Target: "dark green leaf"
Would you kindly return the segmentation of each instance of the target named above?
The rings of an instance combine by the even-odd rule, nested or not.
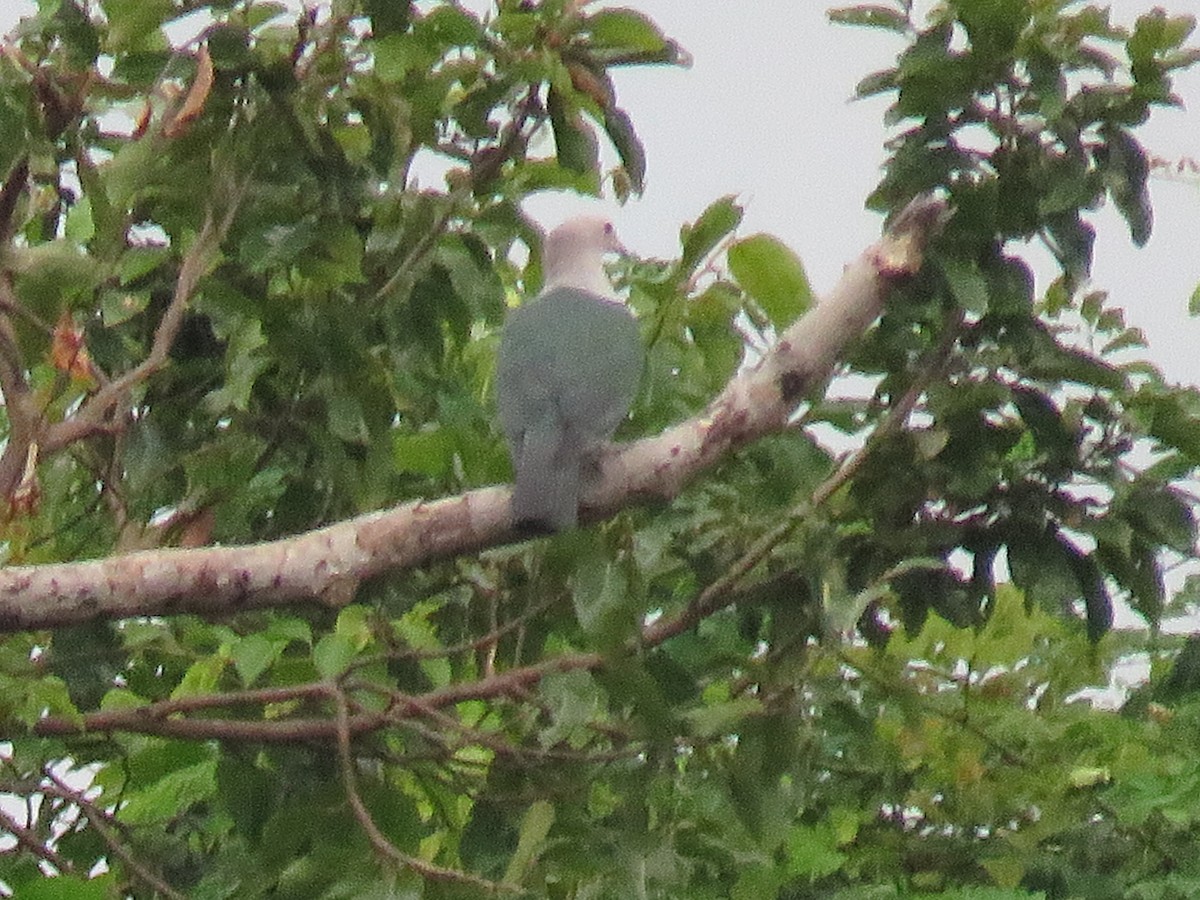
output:
[[[988,285],[977,265],[970,261],[948,258],[941,261],[942,269],[952,293],[959,304],[968,311],[977,315],[984,315],[988,309]]]
[[[372,34],[377,38],[382,38],[395,33],[403,33],[409,28],[412,16],[412,4],[406,0],[364,0],[364,10],[370,18]]]
[[[863,99],[896,89],[897,85],[897,69],[885,69],[871,74],[860,80],[855,87],[855,97]]]
[[[599,171],[599,147],[593,131],[580,114],[572,108],[560,89],[552,88],[549,93],[547,102],[555,143],[558,163],[566,170],[580,174],[589,174]]]
[[[1103,163],[1104,180],[1110,196],[1127,221],[1133,242],[1138,246],[1144,246],[1150,237],[1152,222],[1151,204],[1147,186],[1149,164],[1143,149],[1127,130],[1114,127],[1102,131],[1105,138],[1105,152],[1099,156]]]
[[[614,106],[605,110],[605,130],[617,151],[633,192],[641,195],[644,188],[646,165],[646,156],[644,148],[634,129],[630,117],[622,110]]]

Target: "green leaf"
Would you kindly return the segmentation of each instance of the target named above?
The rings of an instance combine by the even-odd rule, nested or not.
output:
[[[269,225],[264,231],[248,236],[239,249],[241,258],[250,270],[259,273],[294,264],[304,255],[308,253],[320,236],[320,224],[313,218],[303,220]]]
[[[1085,350],[1060,345],[1051,334],[1040,325],[1036,325],[1026,335],[1025,345],[1020,349],[1025,356],[1028,374],[1051,380],[1071,381],[1081,384],[1111,390],[1122,390],[1126,383],[1126,377],[1122,371]]]
[[[695,222],[682,228],[680,236],[682,251],[678,273],[683,277],[690,276],[700,264],[740,223],[744,212],[742,207],[736,203],[733,195],[728,195],[710,204]]]
[[[313,663],[321,679],[332,680],[343,674],[358,655],[357,642],[351,635],[336,632],[323,635],[317,642],[313,651]]]
[[[171,253],[169,247],[158,245],[140,245],[130,247],[122,254],[118,263],[118,273],[121,286],[127,286],[143,277],[156,269],[170,258]]]
[[[370,18],[372,34],[377,37],[385,37],[394,33],[402,33],[410,27],[413,8],[412,3],[407,0],[364,0],[364,10]]]
[[[463,298],[470,307],[473,318],[478,317],[490,323],[499,323],[503,319],[505,308],[505,290],[485,246],[477,237],[461,235],[448,235],[437,245],[436,260],[446,272],[457,296]]]
[[[786,843],[789,873],[794,876],[801,876],[815,879],[830,875],[837,871],[847,859],[846,855],[837,849],[837,841],[832,829],[827,823],[815,826],[795,826],[789,831]]]
[[[1037,531],[1017,524],[1014,528],[1015,533],[1008,540],[1008,557],[1013,583],[1024,590],[1029,600],[1050,612],[1059,611],[1066,605],[1082,597],[1083,593],[1078,577],[1075,562],[1079,552],[1068,546],[1052,530]]]
[[[386,83],[393,84],[401,82],[411,73],[425,71],[437,58],[437,53],[425,44],[411,35],[400,33],[394,33],[382,36],[374,42],[374,55],[375,71],[379,78]]]
[[[445,477],[451,470],[454,457],[454,442],[444,429],[434,426],[417,432],[410,433],[395,431],[392,435],[392,445],[393,457],[398,471],[425,475],[436,478]]]
[[[17,287],[23,298],[43,317],[53,321],[66,302],[91,294],[103,277],[100,265],[72,242],[65,240],[56,240],[26,248],[10,248],[10,264],[18,276]]]
[[[1094,644],[1110,631],[1113,623],[1114,609],[1112,599],[1102,573],[1093,556],[1084,557],[1080,556],[1075,562],[1076,574],[1081,586],[1084,599],[1088,638]]]
[[[549,710],[552,726],[539,732],[539,739],[543,746],[551,747],[564,742],[577,750],[585,745],[593,738],[589,726],[603,707],[603,695],[591,674],[585,671],[574,670],[560,673],[552,673],[541,680],[538,692]]]
[[[91,241],[96,232],[90,199],[85,196],[71,208],[67,215],[64,230],[64,236],[69,240],[82,245]]]
[[[312,246],[311,252],[301,255],[297,261],[298,270],[302,276],[313,279],[324,285],[332,287],[361,283],[364,279],[362,267],[363,255],[363,241],[354,228],[348,224],[322,223],[320,227],[320,241]]]
[[[245,687],[251,687],[261,674],[268,669],[278,656],[283,647],[258,634],[251,634],[242,638],[232,646],[230,653],[235,668]]]
[[[335,626],[337,633],[347,635],[355,644],[357,649],[363,649],[372,641],[373,634],[369,609],[363,605],[355,604],[344,608],[339,612]]]
[[[739,697],[728,701],[710,704],[691,710],[685,714],[685,719],[691,726],[693,733],[701,738],[708,738],[736,732],[740,724],[748,717],[761,713],[764,707],[758,698],[750,697]]]
[[[616,107],[611,107],[605,110],[604,124],[605,130],[617,151],[632,191],[640,195],[644,189],[646,166],[646,156],[644,148],[634,129],[632,121],[626,112]]]
[[[30,728],[46,715],[60,716],[81,723],[81,715],[71,698],[67,684],[63,679],[55,676],[47,676],[31,680],[20,679],[0,673],[0,714],[0,718],[11,718]]]
[[[629,582],[624,568],[598,547],[574,546],[574,572],[572,577],[574,610],[581,627],[595,640],[606,646],[616,646],[630,635],[636,626],[637,615],[639,611],[639,599]],[[563,536],[562,543],[574,545],[588,540],[588,534]]]
[[[976,263],[972,261],[954,258],[945,258],[940,261],[943,273],[954,297],[961,307],[976,315],[981,316],[987,313],[989,303],[987,282]]]
[[[218,653],[199,659],[189,667],[186,673],[171,693],[172,699],[177,699],[214,693],[227,664],[226,658]]]
[[[483,30],[479,20],[465,10],[456,6],[438,6],[414,26],[414,33],[428,44],[443,49],[459,46],[471,46],[477,43],[483,35]]]
[[[863,78],[855,86],[855,97],[860,100],[897,89],[897,70],[892,68],[875,72]]]
[[[593,131],[577,110],[573,109],[564,96],[564,92],[555,87],[548,92],[547,104],[555,141],[557,161],[565,170],[581,174],[598,172],[599,167],[599,146]]]
[[[898,33],[905,33],[909,27],[908,15],[894,8],[877,5],[863,4],[858,6],[831,9],[827,13],[831,23],[884,29]]]
[[[115,875],[110,872],[93,878],[59,874],[51,878],[44,875],[19,887],[18,894],[23,900],[110,900],[119,889]]]
[[[1104,152],[1098,156],[1103,165],[1102,170],[1106,187],[1115,204],[1127,221],[1134,244],[1139,247],[1144,246],[1150,237],[1152,224],[1152,207],[1147,184],[1149,176],[1149,164],[1145,152],[1138,141],[1126,129],[1111,127],[1101,130],[1105,140]]]
[[[537,36],[541,23],[540,16],[532,12],[512,8],[506,9],[502,7],[500,12],[491,20],[491,28],[511,44],[527,46],[533,43]]]
[[[139,787],[129,790],[117,814],[118,821],[130,826],[148,826],[159,825],[177,819],[195,804],[209,799],[215,795],[217,787],[216,776],[217,760],[214,754],[213,758],[170,771],[147,787]]]
[[[1138,17],[1133,33],[1126,44],[1133,63],[1142,63],[1166,51],[1180,47],[1196,27],[1196,18],[1191,15],[1170,16],[1160,7]]]
[[[728,261],[731,272],[740,285],[760,304],[776,328],[783,329],[807,310],[813,303],[813,294],[801,262],[794,252],[775,237],[762,232],[735,242],[728,250]]]
[[[100,0],[108,23],[106,46],[109,52],[122,52],[142,47],[156,38],[161,38],[159,28],[174,11],[174,3],[170,0]]]
[[[111,159],[100,168],[112,207],[119,209],[128,208],[139,193],[146,190],[154,182],[149,176],[156,173],[161,150],[151,135],[124,143]]]
[[[325,382],[328,417],[327,422],[331,434],[346,442],[365,445],[370,442],[370,433],[362,404],[359,398],[339,381],[331,379]]]
[[[1172,447],[1184,454],[1195,464],[1200,461],[1200,422],[1194,410],[1195,402],[1189,402],[1188,395],[1158,389],[1148,385],[1137,392],[1128,402],[1129,409],[1142,423],[1149,435],[1168,447]]]
[[[97,27],[76,0],[62,0],[57,6],[54,17],[57,34],[63,39],[70,61],[71,67],[76,71],[87,70],[95,61],[100,52],[100,41]]]
[[[259,321],[251,319],[243,322],[237,329],[227,333],[226,364],[226,375],[223,385],[206,395],[206,404],[212,412],[219,414],[229,409],[247,410],[250,405],[251,392],[260,375],[271,365],[271,358],[261,351],[266,346],[267,341]]]
[[[1161,620],[1165,592],[1160,564],[1157,551],[1136,541],[1128,550],[1105,543],[1098,543],[1095,555],[1098,563],[1128,594],[1131,605],[1154,626]]]
[[[650,53],[661,52],[666,45],[665,38],[655,23],[645,15],[632,9],[610,9],[599,11],[585,20],[585,26],[590,35],[590,43],[597,47]]]
[[[522,818],[519,830],[518,846],[511,859],[504,877],[505,883],[518,884],[522,882],[528,870],[544,847],[555,818],[555,807],[544,799],[533,803]]]
[[[1012,53],[1023,29],[1028,23],[1032,14],[1031,0],[1009,0],[1003,3],[996,3],[991,0],[956,0],[954,8],[971,41],[973,53],[985,64],[1003,63],[1006,55]]]
[[[1185,556],[1193,552],[1197,537],[1197,526],[1190,506],[1176,489],[1168,486],[1144,485],[1136,488],[1113,505],[1132,524],[1136,532],[1148,539]]]

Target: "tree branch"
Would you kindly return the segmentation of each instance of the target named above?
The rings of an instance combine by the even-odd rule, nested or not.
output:
[[[14,837],[18,844],[46,863],[52,866],[61,873],[67,874],[73,872],[73,867],[69,860],[65,859],[43,841],[36,832],[19,824],[14,817],[4,810],[0,808],[0,831],[7,831]]]
[[[18,631],[138,615],[217,614],[316,601],[339,605],[349,600],[362,579],[517,540],[509,514],[510,488],[493,486],[434,501],[417,501],[274,542],[235,547],[146,551],[92,561],[56,565],[11,567],[0,570],[0,631]],[[785,427],[798,402],[829,376],[841,352],[875,320],[894,285],[919,270],[925,246],[945,218],[944,203],[925,196],[914,201],[888,228],[883,238],[847,268],[834,292],[786,331],[755,368],[737,375],[703,413],[660,434],[616,449],[601,461],[601,475],[584,498],[584,520],[598,520],[638,500],[673,498],[685,484],[733,450]]]
[[[0,457],[0,499],[8,499],[21,477],[30,446],[37,440],[41,415],[29,386],[24,363],[9,310],[21,308],[15,296],[10,272],[0,273],[0,386],[9,423],[8,440]]]
[[[426,880],[461,884],[483,889],[489,893],[523,891],[519,886],[493,882],[478,876],[442,867],[406,853],[394,845],[378,827],[362,799],[357,787],[352,754],[348,706],[345,696],[340,690],[335,690],[334,695],[337,712],[337,747],[343,787],[352,811],[375,851],[384,859],[401,867],[411,869]]]

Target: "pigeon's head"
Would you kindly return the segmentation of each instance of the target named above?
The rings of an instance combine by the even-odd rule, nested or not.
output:
[[[610,220],[599,216],[581,216],[567,220],[549,233],[543,245],[543,263],[546,287],[569,286],[591,291],[609,297],[613,292],[602,267],[605,254],[614,253],[622,254],[626,251],[621,243]]]

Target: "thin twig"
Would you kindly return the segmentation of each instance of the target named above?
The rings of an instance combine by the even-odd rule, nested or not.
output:
[[[834,651],[838,659],[850,669],[859,673],[865,679],[891,695],[919,706],[922,710],[946,721],[977,737],[1001,756],[1004,762],[1009,765],[1027,767],[1030,763],[1022,754],[1006,745],[968,717],[965,709],[947,710],[938,706],[932,697],[910,689],[901,693],[893,680],[874,671],[859,660],[854,659],[843,650]],[[908,682],[904,681],[900,685],[908,687]]]
[[[83,792],[74,790],[59,779],[53,772],[49,765],[42,770],[53,784],[40,786],[42,793],[60,798],[76,806],[86,818],[109,849],[136,878],[157,892],[173,900],[186,900],[185,895],[177,891],[161,878],[136,860],[122,841],[114,832],[116,828],[110,815],[86,798]]]
[[[378,303],[395,292],[405,280],[411,277],[415,268],[441,237],[457,211],[459,201],[471,195],[472,183],[484,182],[519,150],[528,140],[525,130],[526,123],[532,119],[533,123],[530,134],[543,124],[544,116],[538,113],[537,87],[529,90],[519,105],[512,121],[508,124],[506,133],[488,157],[487,172],[480,168],[472,174],[472,182],[454,187],[446,196],[447,203],[444,209],[427,228],[382,287],[377,290],[371,299],[371,303]]]
[[[379,829],[361,798],[357,788],[351,745],[348,704],[343,692],[335,689],[333,696],[337,711],[337,744],[343,787],[354,815],[378,854],[399,866],[411,869],[427,880],[468,885],[486,890],[492,893],[503,891],[522,892],[520,887],[490,881],[481,877],[441,867],[401,851]]]
[[[446,647],[434,649],[425,649],[408,647],[383,653],[366,656],[351,663],[347,671],[352,671],[372,666],[382,661],[399,660],[426,660],[446,658],[493,647],[506,635],[520,628],[561,601],[563,597],[554,595],[534,605],[516,617],[500,625],[496,625],[487,633],[479,637]]]
[[[149,353],[139,364],[104,385],[90,397],[74,415],[49,427],[43,441],[43,452],[49,454],[102,429],[110,411],[126,398],[133,387],[145,381],[165,364],[184,320],[187,309],[200,279],[204,276],[231,225],[246,191],[247,182],[243,181],[234,185],[230,192],[228,207],[219,220],[212,206],[207,210],[201,230],[182,259],[172,298],[155,330]]]
[[[23,847],[45,862],[51,865],[61,873],[66,874],[73,872],[73,867],[70,861],[64,858],[40,839],[36,832],[21,825],[6,811],[0,807],[0,829],[11,833],[19,845]]]

